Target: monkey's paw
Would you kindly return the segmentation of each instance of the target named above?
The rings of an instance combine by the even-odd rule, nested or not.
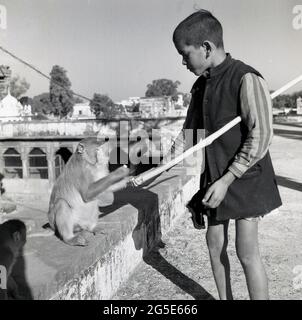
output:
[[[95,227],[92,232],[94,236],[101,234],[106,234],[101,227]]]
[[[77,235],[71,239],[66,241],[65,242],[70,245],[75,246],[87,246],[89,242],[88,241],[82,234],[79,234]]]

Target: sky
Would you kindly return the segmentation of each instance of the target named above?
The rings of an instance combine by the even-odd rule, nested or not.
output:
[[[225,49],[235,58],[239,59],[253,66],[265,77],[271,90],[277,89],[287,82],[302,74],[302,29],[296,30],[293,26],[294,13],[293,9],[300,1],[290,0],[135,0],[0,0],[0,4],[6,8],[7,28],[0,30],[0,45],[49,75],[53,65],[58,64],[66,69],[74,91],[91,98],[94,93],[108,94],[115,102],[130,96],[144,96],[147,84],[156,79],[165,78],[182,82],[178,89],[183,92],[189,92],[196,77],[183,66],[181,57],[177,52],[172,41],[172,34],[178,23],[196,10],[201,9],[210,10],[223,24]],[[0,51],[0,64],[10,64],[13,73],[25,77],[31,86],[26,95],[33,96],[49,90],[49,81],[43,78],[27,67]],[[301,84],[289,91],[302,90]]]

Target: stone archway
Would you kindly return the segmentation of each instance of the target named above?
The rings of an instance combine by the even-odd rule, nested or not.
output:
[[[55,165],[55,178],[58,178],[65,166],[65,165],[69,159],[71,157],[72,153],[67,147],[61,147],[60,150],[59,148],[55,154],[54,167]]]
[[[23,178],[23,172],[21,154],[15,149],[17,148],[9,148],[3,153],[4,167],[4,176],[7,178]]]
[[[42,150],[42,148],[35,147],[30,151],[28,155],[29,165],[29,178],[34,179],[48,179],[49,175],[48,168],[47,154]]]
[[[65,164],[66,164],[70,157],[71,157],[72,153],[69,148],[65,147],[60,147],[57,151],[55,155],[60,155]]]

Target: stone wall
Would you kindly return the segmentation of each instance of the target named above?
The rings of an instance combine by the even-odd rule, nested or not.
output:
[[[184,117],[174,117],[159,119],[161,118],[151,119],[107,119],[89,120],[85,119],[81,120],[63,120],[35,121],[13,122],[0,122],[0,138],[25,137],[34,137],[57,136],[82,136],[93,135],[102,132],[112,133],[117,132],[118,136],[121,126],[129,126],[125,131],[132,130],[138,128],[147,128],[150,123],[152,128],[163,126],[172,122],[174,127],[177,122],[181,123],[175,126],[181,126],[184,120]]]
[[[179,216],[186,212],[185,205],[198,188],[200,163],[196,163],[196,175],[191,170],[189,175],[185,167],[177,166],[163,174],[149,185],[142,188],[128,188],[115,194],[115,200],[112,206],[100,208],[100,218],[99,226],[102,233],[89,237],[89,246],[84,248],[68,246],[54,236],[48,237],[29,237],[23,254],[18,261],[13,273],[23,295],[30,299],[109,299],[128,278],[150,249],[160,242],[162,235],[171,228]],[[29,216],[35,217],[35,223],[40,227],[47,222],[45,209],[36,210],[32,208],[26,212],[12,215],[12,217],[27,221]]]

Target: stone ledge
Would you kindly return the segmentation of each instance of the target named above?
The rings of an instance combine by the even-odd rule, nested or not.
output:
[[[103,233],[95,236],[89,235],[89,246],[84,248],[68,246],[55,237],[41,238],[29,238],[25,248],[23,256],[19,259],[14,269],[13,274],[16,280],[20,285],[22,294],[29,299],[109,299],[129,276],[136,266],[141,262],[144,255],[161,239],[161,235],[169,230],[178,216],[184,213],[186,203],[196,191],[199,183],[199,175],[188,177],[185,170],[179,167],[175,167],[152,182],[149,186],[142,188],[129,188],[115,194],[115,201],[112,206],[101,208],[100,219],[99,223]],[[38,222],[46,221],[45,215]]]

